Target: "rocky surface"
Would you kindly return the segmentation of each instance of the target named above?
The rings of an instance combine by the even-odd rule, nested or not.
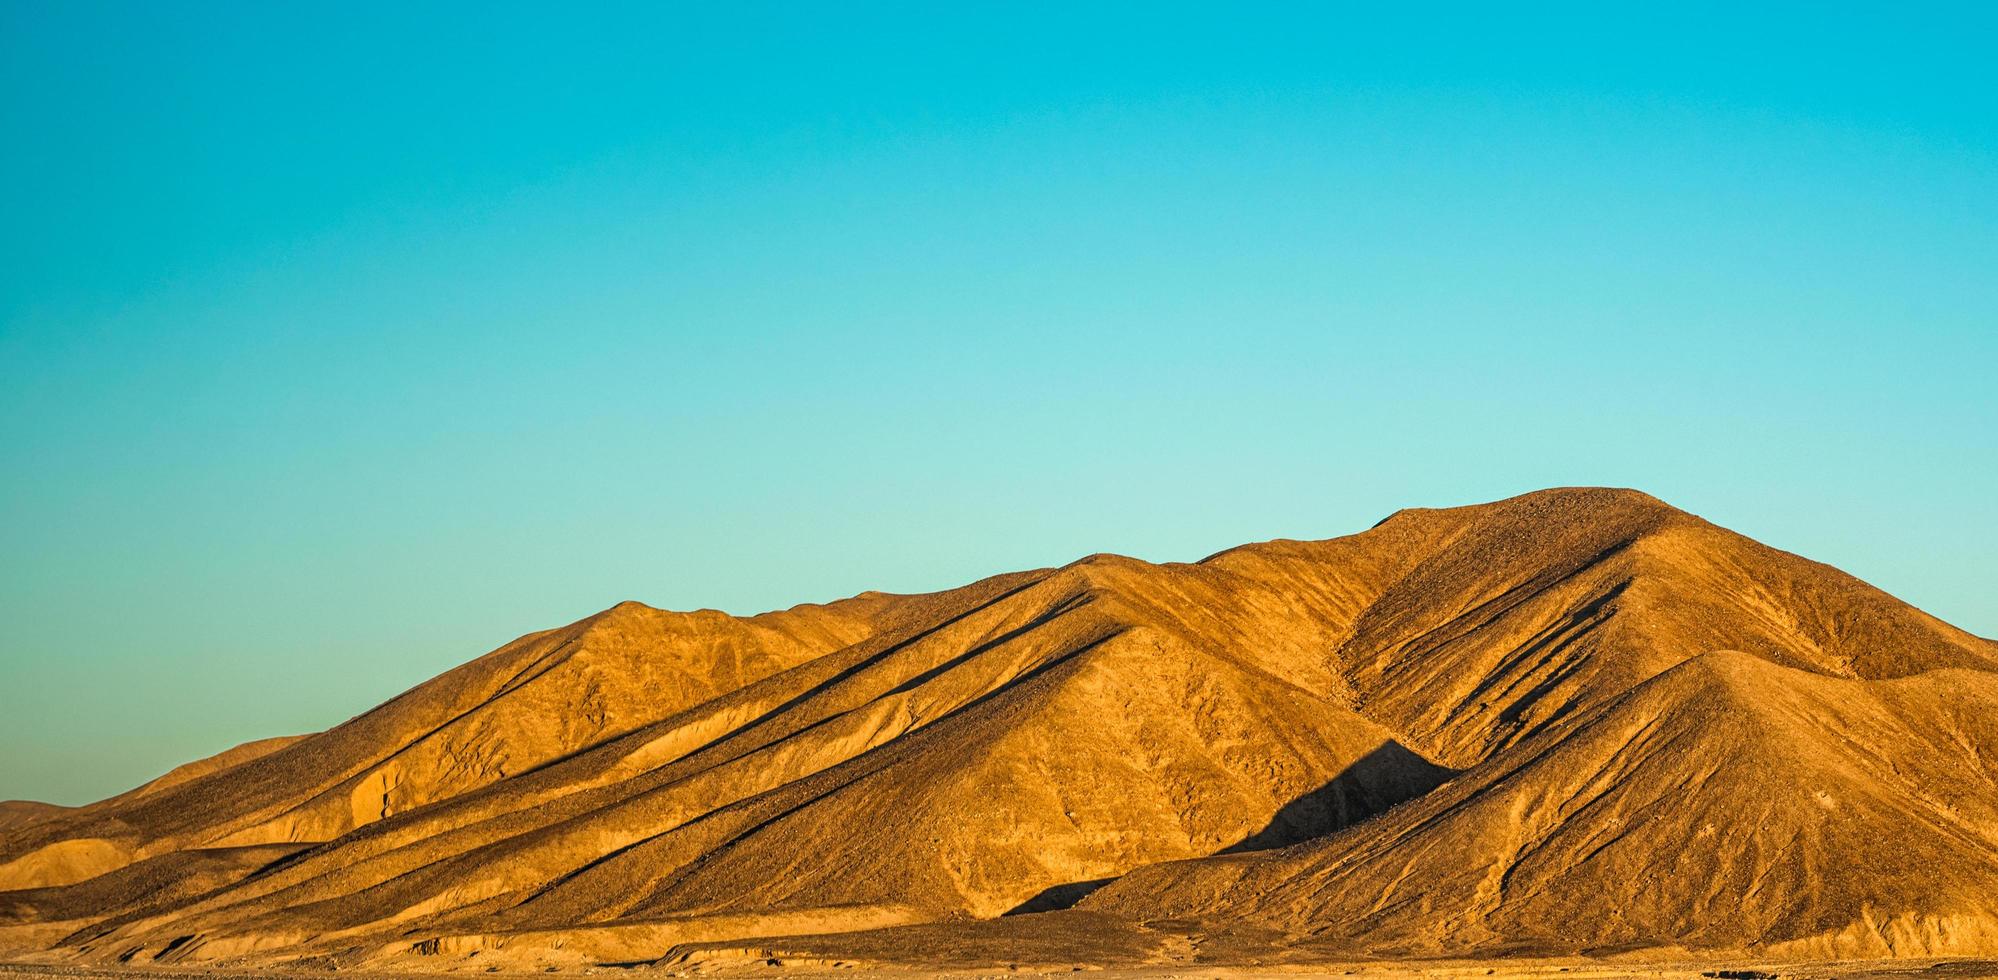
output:
[[[963,961],[1158,964],[1338,957],[1760,953],[1795,958],[1998,955],[1998,645],[1953,628],[1838,571],[1759,544],[1632,491],[1571,488],[1454,510],[1409,510],[1343,539],[1249,544],[1189,565],[1102,556],[923,596],[877,594],[745,618],[624,603],[575,624],[521,638],[325,733],[246,745],[89,808],[0,808],[0,947],[52,964],[544,969],[622,962],[724,962],[781,945],[798,961],[898,963],[891,951],[958,950]]]

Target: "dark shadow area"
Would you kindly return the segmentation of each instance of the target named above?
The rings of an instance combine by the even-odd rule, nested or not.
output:
[[[1454,770],[1436,765],[1391,739],[1358,760],[1328,783],[1287,803],[1275,813],[1265,827],[1216,853],[1229,854],[1281,848],[1343,829],[1425,794],[1456,774]]]
[[[1095,879],[1063,883],[1049,887],[1004,913],[1008,916],[1070,909],[1089,894],[1114,880],[1114,876]]]
[[[1393,740],[1388,740],[1355,762],[1328,783],[1285,804],[1262,829],[1215,853],[1230,854],[1266,850],[1286,846],[1343,829],[1431,791],[1457,772],[1432,763]],[[1004,913],[1002,917],[1070,909],[1091,893],[1116,879],[1108,877],[1052,885]]]

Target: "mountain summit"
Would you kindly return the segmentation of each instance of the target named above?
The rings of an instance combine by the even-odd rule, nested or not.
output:
[[[1185,565],[1103,555],[921,596],[875,594],[745,618],[624,603],[571,625],[523,637],[324,733],[247,744],[86,808],[9,805],[0,824],[0,947],[53,960],[308,965],[487,963],[559,967],[779,946],[830,958],[926,944],[982,960],[1083,937],[1120,957],[1175,959],[1174,942],[1210,929],[1277,951],[1421,956],[1660,949],[1824,956],[1998,954],[1998,646],[1954,628],[1830,567],[1770,548],[1630,490],[1556,489],[1472,507],[1402,510],[1359,535],[1246,545]]]

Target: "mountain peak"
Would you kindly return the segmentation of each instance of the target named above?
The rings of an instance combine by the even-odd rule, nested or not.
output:
[[[1311,933],[1350,952],[1654,947],[1976,951],[1998,924],[1982,897],[1998,889],[1998,721],[1998,646],[1955,630],[1840,572],[1751,541],[1632,490],[1578,486],[1463,507],[1407,509],[1356,535],[1244,545],[1187,565],[1100,554],[927,595],[868,594],[748,617],[624,602],[568,625],[524,636],[324,733],[240,749],[124,796],[70,811],[6,806],[0,846],[1,940],[84,960],[255,965],[369,961],[398,970],[424,955],[529,969],[655,959],[688,942],[742,942],[810,932],[823,950],[866,928],[969,929],[968,921],[1087,904],[1041,923],[1221,919],[1270,936]]]

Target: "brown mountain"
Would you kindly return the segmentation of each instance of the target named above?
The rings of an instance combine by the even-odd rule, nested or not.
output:
[[[84,960],[440,963],[476,953],[496,962],[554,965],[654,959],[677,947],[788,936],[800,948],[965,942],[1022,942],[1115,923],[1226,921],[1286,948],[1417,954],[1666,947],[1867,954],[1998,949],[1998,848],[1997,645],[1955,629],[1831,568],[1768,548],[1628,490],[1555,490],[1469,508],[1402,511],[1367,532],[1327,541],[1251,544],[1187,565],[1102,556],[929,595],[861,597],[746,618],[620,605],[568,627],[526,636],[323,734],[246,745],[104,802],[0,828],[0,947]]]
[[[24,825],[61,814],[71,808],[36,801],[24,800],[0,801],[0,833]]]
[[[1278,853],[1206,859],[1142,868],[1090,899],[1091,907],[1145,917],[1222,915],[1262,923],[1315,943],[1371,953],[1570,952],[1668,945],[1820,955],[1939,955],[1990,949],[1998,938],[1998,758],[1982,752],[1998,745],[1998,674],[1956,668],[1876,683],[1821,676],[1737,652],[1714,652],[1674,667],[1616,699],[1500,754],[1420,801],[1361,826]]]

